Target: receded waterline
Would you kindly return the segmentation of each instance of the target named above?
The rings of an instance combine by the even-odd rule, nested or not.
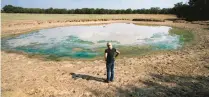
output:
[[[111,23],[111,24],[83,26],[78,26],[60,27],[48,29],[44,29],[37,31],[13,37],[2,38],[2,50],[22,51],[31,54],[36,54],[49,55],[59,57],[82,58],[88,59],[98,57],[103,55],[106,47],[106,42],[111,42],[116,49],[120,50],[123,55],[139,55],[143,53],[155,50],[169,50],[181,48],[183,46],[184,42],[191,41],[191,34],[185,34],[186,31],[181,29],[164,26],[148,26],[131,24],[121,23]]]

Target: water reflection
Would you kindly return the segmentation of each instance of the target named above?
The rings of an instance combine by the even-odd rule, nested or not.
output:
[[[139,48],[133,51],[133,53],[139,52],[142,52],[142,49],[146,49],[145,51],[153,50],[170,49],[176,49],[182,46],[179,40],[179,35],[169,35],[169,31],[173,28],[165,26],[141,26],[133,24],[119,23],[112,23],[112,24],[84,26],[80,26],[60,27],[48,29],[39,30],[39,31],[21,35],[16,37],[6,38],[8,39],[2,39],[2,50],[17,50],[27,52],[27,53],[38,54],[54,55],[60,57],[66,57],[64,56],[75,58],[91,58],[102,55],[106,42],[110,41],[123,52],[128,54],[128,52],[132,53],[132,51],[128,48]]]

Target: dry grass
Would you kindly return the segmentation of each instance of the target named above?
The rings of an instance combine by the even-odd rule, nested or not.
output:
[[[14,14],[2,13],[2,22],[10,22],[16,20],[74,20],[91,19],[89,20],[94,19],[132,19],[136,18],[145,19],[158,19],[162,20],[167,19],[174,19],[177,17],[174,15],[166,15],[150,14],[110,14],[112,15],[108,14]]]
[[[106,14],[14,14],[2,13],[2,36],[12,35],[25,32],[30,32],[30,31],[44,28],[48,28],[52,27],[63,26],[79,24],[84,24],[87,22],[97,23],[97,24],[102,21],[105,23],[108,23],[112,21],[119,20],[124,20],[129,21],[135,19],[150,20],[165,21],[165,19],[176,19],[178,18],[174,15],[169,15],[149,14]]]

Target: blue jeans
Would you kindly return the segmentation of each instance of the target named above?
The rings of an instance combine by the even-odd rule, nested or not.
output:
[[[115,66],[114,61],[110,61],[112,62],[108,62],[106,63],[107,75],[107,81],[113,81],[114,79],[114,64]]]

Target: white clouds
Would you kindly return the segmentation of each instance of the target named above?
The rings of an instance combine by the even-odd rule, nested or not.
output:
[[[40,30],[39,32],[30,34],[26,36],[21,35],[25,37],[22,38],[18,37],[20,38],[12,39],[7,41],[9,45],[15,47],[22,46],[26,46],[34,43],[43,44],[56,44],[61,42],[66,39],[70,36],[75,36],[82,40],[89,41],[96,43],[101,40],[112,40],[120,42],[122,44],[132,44],[136,43],[140,44],[143,43],[147,43],[146,39],[150,39],[154,34],[161,33],[162,35],[166,35],[164,39],[157,38],[154,38],[158,40],[152,40],[156,42],[159,41],[166,41],[170,38],[172,38],[172,37],[168,35],[169,31],[172,27],[160,26],[139,26],[132,24],[118,23],[114,23],[112,24],[96,26],[78,26],[62,27],[47,29]],[[126,37],[126,39],[123,38]]]

